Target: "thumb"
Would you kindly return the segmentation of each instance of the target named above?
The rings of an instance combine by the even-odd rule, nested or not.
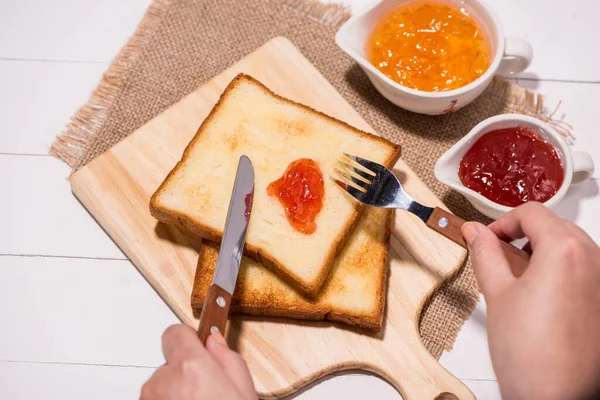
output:
[[[462,232],[471,252],[472,262],[476,278],[486,299],[501,291],[510,285],[516,279],[512,273],[508,262],[501,247],[500,240],[489,228],[482,224],[477,222],[468,222],[463,225]]]
[[[234,383],[238,390],[248,399],[257,399],[256,393],[250,373],[244,359],[237,353],[229,348],[221,333],[210,334],[205,347],[221,367],[230,380]]]

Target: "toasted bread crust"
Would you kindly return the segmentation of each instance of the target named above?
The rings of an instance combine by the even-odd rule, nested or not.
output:
[[[232,81],[221,95],[219,100],[199,128],[197,132],[184,151],[181,159],[170,172],[151,198],[149,206],[151,215],[160,221],[177,226],[205,239],[219,243],[223,233],[197,222],[184,213],[162,207],[157,199],[174,176],[179,167],[184,163],[205,129],[212,121],[230,92],[243,82],[248,82],[258,87],[269,95],[279,100],[318,115],[334,124],[341,126],[368,140],[378,141],[391,148],[391,156],[381,164],[387,167],[392,167],[400,157],[401,147],[385,139],[360,130],[345,123],[307,106],[279,96],[257,80],[246,74],[239,74]],[[332,242],[327,257],[323,260],[322,271],[313,281],[307,281],[297,275],[278,260],[275,255],[247,243],[244,249],[244,254],[260,262],[279,277],[305,296],[312,298],[318,294],[327,278],[329,269],[335,258],[347,241],[365,207],[356,201],[354,215],[347,222],[336,238]]]
[[[335,290],[328,290],[328,286],[337,284],[345,276],[351,275],[362,266],[354,264],[338,264],[337,269],[338,274],[331,273],[324,285],[322,293],[326,293],[314,299],[303,298],[298,295],[291,297],[280,286],[274,290],[264,290],[254,285],[257,278],[271,282],[276,278],[269,276],[254,276],[246,274],[248,266],[243,260],[232,301],[230,312],[234,314],[289,318],[303,320],[327,320],[376,331],[380,331],[383,321],[389,265],[389,256],[387,248],[390,239],[393,210],[377,210],[383,217],[383,234],[377,234],[377,241],[369,240],[368,247],[369,251],[364,256],[369,260],[376,259],[377,266],[374,270],[378,273],[369,275],[369,279],[377,280],[374,286],[378,289],[372,293],[357,293],[356,296],[374,296],[378,303],[367,311],[352,310],[352,307],[341,308],[331,304],[339,292]],[[192,309],[199,315],[202,308],[207,289],[210,285],[218,254],[214,243],[205,243],[199,258],[191,298]],[[345,249],[353,256],[360,256],[361,250],[356,247]],[[379,245],[375,253],[370,252]],[[383,258],[379,258],[383,250]]]

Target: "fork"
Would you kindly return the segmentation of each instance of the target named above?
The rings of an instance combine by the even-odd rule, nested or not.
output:
[[[332,177],[337,184],[357,200],[369,206],[375,207],[400,209],[411,212],[422,220],[428,227],[461,246],[468,248],[461,232],[461,227],[466,221],[455,215],[438,207],[428,207],[417,202],[405,192],[401,184],[392,171],[377,163],[359,157],[344,153],[345,157],[338,162],[339,168],[334,169],[337,176]],[[504,241],[500,241],[502,248],[515,276],[521,276],[529,263],[529,254],[522,250]]]

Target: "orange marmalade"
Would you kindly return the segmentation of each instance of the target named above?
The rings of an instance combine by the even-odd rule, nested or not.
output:
[[[416,1],[396,7],[376,25],[367,43],[366,52],[370,62],[383,73],[393,80],[404,86],[414,89],[433,92],[457,89],[474,81],[486,71],[490,63],[491,48],[485,33],[464,8],[459,8],[446,3]]]
[[[315,221],[316,217],[323,207],[324,189],[324,183],[323,176],[316,162],[310,159],[305,158],[292,161],[282,177],[272,182],[267,189],[267,193],[272,196],[277,196],[280,202],[284,207],[288,221],[296,230],[306,234],[311,234],[315,232],[317,227]]]

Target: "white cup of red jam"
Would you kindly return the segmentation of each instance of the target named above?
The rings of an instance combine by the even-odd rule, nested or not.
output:
[[[533,53],[530,44],[522,39],[506,38],[498,18],[488,5],[481,0],[384,0],[351,18],[337,31],[336,42],[339,47],[356,61],[364,71],[376,89],[388,100],[400,107],[413,112],[432,115],[447,114],[466,106],[484,92],[497,74],[509,75],[523,71],[531,64]],[[464,21],[456,27],[464,28],[465,32],[476,31],[485,41],[472,46],[485,46],[485,61],[480,60],[482,52],[477,48],[469,53],[469,48],[462,49],[473,56],[466,61],[459,54],[446,65],[446,58],[439,58],[442,53],[450,54],[463,41],[463,37],[451,38],[452,32],[449,28],[444,32],[433,32],[445,24],[451,24],[458,19]],[[420,3],[427,5],[446,5],[453,8],[454,18],[448,19],[448,13],[441,10],[434,16],[439,17],[429,31],[413,25],[414,33],[403,30],[415,20],[414,15],[422,15],[429,22],[427,9],[417,9]],[[413,14],[407,14],[401,23],[395,23],[393,14],[404,7],[414,7],[418,10]],[[379,58],[376,62],[374,46],[383,42],[388,32],[388,47],[379,49]],[[378,42],[375,36],[383,22],[389,24],[392,30],[382,31],[383,39]],[[443,79],[442,83],[431,86],[421,78],[432,74],[431,79]],[[482,67],[475,69],[480,73],[468,77],[470,62],[477,63]],[[428,36],[419,35],[439,35],[434,50]],[[409,42],[403,38],[412,38],[421,42]],[[396,36],[393,31],[393,27],[400,27]],[[399,48],[403,49],[409,53],[399,53]],[[476,30],[468,24],[476,24]],[[446,80],[451,83],[444,87]],[[391,59],[386,59],[388,53]]]
[[[483,214],[493,219],[497,219],[519,205],[529,201],[538,201],[551,208],[561,201],[572,184],[578,184],[590,178],[594,171],[593,159],[588,153],[571,151],[561,135],[549,125],[535,118],[517,114],[504,114],[489,118],[478,124],[461,140],[440,157],[434,168],[435,178],[464,195],[475,208]]]

